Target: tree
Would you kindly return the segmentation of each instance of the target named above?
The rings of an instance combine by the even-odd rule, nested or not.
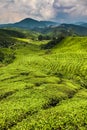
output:
[[[38,38],[39,41],[42,41],[43,40],[43,36],[41,35],[39,35]]]
[[[4,59],[4,55],[3,52],[0,51],[0,61],[1,63]]]

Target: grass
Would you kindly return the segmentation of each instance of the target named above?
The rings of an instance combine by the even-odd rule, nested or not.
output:
[[[87,109],[86,111],[87,105],[87,78],[86,74],[87,66],[87,48],[86,50],[87,42],[87,37],[68,37],[61,42],[57,44],[54,48],[50,49],[43,50],[40,48],[41,44],[47,44],[48,41],[44,41],[40,42],[36,40],[29,39],[23,38],[16,38],[17,43],[9,50],[15,53],[15,58],[13,62],[0,68],[0,130],[66,130],[64,129],[71,130],[87,130]],[[5,51],[7,52],[9,48]]]

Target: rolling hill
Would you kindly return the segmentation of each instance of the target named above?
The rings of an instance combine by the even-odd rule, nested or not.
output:
[[[16,44],[14,43],[17,42],[18,38],[20,41],[20,38],[24,39],[28,39],[28,38],[32,40],[33,38],[33,40],[38,38],[39,35],[40,34],[32,31],[16,28],[4,28],[2,29],[1,27],[0,32],[0,48],[1,46],[4,47],[8,47],[10,45]]]
[[[42,45],[48,45],[48,40],[39,41],[33,36],[38,37],[38,33],[35,33],[31,31],[27,31],[18,29],[13,29],[0,29],[0,41],[2,41],[2,46],[0,46],[0,56],[1,61],[0,62],[0,130],[58,130],[86,130],[87,128],[87,75],[86,77],[87,69],[87,37],[74,36],[68,36],[64,38],[60,41],[55,41],[57,42],[54,46],[49,49],[41,48]],[[52,36],[55,32],[55,28],[57,31],[57,35],[59,34],[58,30],[62,28],[63,32],[68,31],[72,27],[75,31],[80,33],[79,27],[72,25],[64,25],[64,24],[56,28],[51,27],[51,31],[47,31],[46,33]],[[8,44],[13,42],[11,40],[15,41],[15,44]],[[10,58],[14,53],[15,58]],[[9,59],[9,63],[5,61]],[[8,45],[9,46],[5,46],[5,43]],[[9,37],[9,43],[7,41]],[[4,42],[4,38],[6,42]]]
[[[82,22],[80,22],[73,24],[67,24],[65,23],[61,24],[56,22],[48,21],[39,21],[31,18],[28,18],[24,19],[18,22],[11,24],[4,24],[0,25],[0,28],[11,28],[9,29],[14,28],[14,29],[17,28],[15,29],[19,28],[20,31],[22,29],[23,32],[23,29],[26,30],[30,31],[29,30],[31,31],[29,32],[33,31],[37,33],[37,32],[40,33],[44,34],[49,35],[52,37],[53,35],[55,36],[56,34],[56,36],[63,32],[68,35],[73,35],[86,36],[87,34],[87,28],[86,23]]]
[[[67,35],[74,35],[83,36],[87,36],[87,28],[80,25],[68,24],[61,24],[61,25],[54,27],[56,26],[52,26],[44,28],[34,28],[33,30],[37,32],[39,32],[43,34],[48,34],[52,36],[55,35],[53,36],[58,36],[59,34],[63,32]]]

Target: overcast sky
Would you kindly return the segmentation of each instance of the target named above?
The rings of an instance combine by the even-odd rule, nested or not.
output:
[[[48,20],[60,22],[68,22],[83,21],[87,22],[87,0],[0,0],[0,23],[7,23],[16,22],[21,20],[25,18],[33,18],[39,20]]]

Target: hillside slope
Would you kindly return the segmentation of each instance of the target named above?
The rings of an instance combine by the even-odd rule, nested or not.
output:
[[[27,130],[66,130],[64,129],[71,130],[87,130],[87,109],[86,111],[87,105],[87,75],[86,77],[87,69],[87,37],[67,37],[57,44],[52,48],[48,49],[41,49],[41,44],[48,44],[47,41],[28,41],[21,44],[20,42],[13,46],[12,50],[15,54],[16,58],[12,63],[6,66],[0,68],[0,129],[3,130],[22,130],[20,129]],[[19,41],[24,41],[21,37]]]

